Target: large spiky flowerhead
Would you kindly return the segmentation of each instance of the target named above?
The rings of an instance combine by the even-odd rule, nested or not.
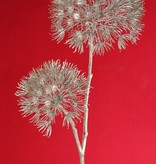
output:
[[[118,43],[118,49],[126,49],[127,42],[131,41],[134,44],[137,40],[139,36],[143,26],[141,20],[142,22],[142,16],[144,12],[143,4],[143,0],[51,0],[50,14],[51,22],[51,26],[52,38],[58,42],[62,41],[66,34],[66,43],[71,47],[75,49],[75,51],[82,53],[84,49],[84,44],[90,42],[90,40],[93,40],[94,49],[94,53],[99,54],[103,54],[107,50],[108,50],[114,46],[113,42],[114,43]]]
[[[55,117],[60,113],[64,118],[63,125],[69,124],[71,119],[74,121],[81,118],[82,113],[84,109],[84,97],[86,90],[87,80],[83,74],[81,74],[77,67],[72,64],[66,62],[66,61],[61,64],[59,60],[53,61],[45,62],[43,65],[29,73],[29,76],[23,77],[18,85],[18,89],[15,96],[19,96],[19,103],[23,117],[30,116],[30,122],[33,122],[38,129],[43,132],[45,136],[50,136],[52,131],[52,124],[55,120]]]

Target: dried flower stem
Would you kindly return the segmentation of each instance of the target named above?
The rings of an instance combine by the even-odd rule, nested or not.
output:
[[[72,119],[71,117],[69,120],[70,124],[72,128],[73,134],[75,139],[79,154],[80,160],[80,164],[85,164],[85,153],[87,140],[88,132],[88,118],[89,110],[88,105],[90,89],[91,82],[93,74],[92,73],[93,54],[94,50],[93,39],[91,36],[89,43],[89,56],[88,71],[87,88],[86,90],[84,106],[85,107],[84,112],[83,128],[82,141],[82,145],[79,138],[77,129],[73,120]],[[66,116],[68,114],[68,113],[69,112],[64,109],[62,109],[62,110]]]
[[[77,127],[76,129],[75,123],[72,118],[69,118],[69,122],[72,128],[73,134],[75,139],[79,154],[81,155],[82,153],[82,149],[80,141],[78,134]],[[62,107],[61,108],[61,109],[63,112],[66,117],[69,113],[69,112]]]
[[[84,155],[80,141],[78,134],[77,127],[76,129],[75,123],[72,118],[69,118],[69,122],[72,128],[73,133],[76,143],[79,154],[80,160],[80,164],[84,164]],[[63,112],[66,116],[67,114],[68,116],[69,112],[63,108],[62,109]]]
[[[75,128],[75,124],[73,120],[71,119],[69,120],[72,128],[73,134],[75,139],[79,154],[80,160],[80,164],[84,164],[84,154],[83,153],[81,144],[78,136],[78,132],[76,126]]]
[[[85,103],[84,101],[85,105],[84,103],[85,108],[84,113],[83,130],[82,143],[82,148],[83,156],[84,156],[86,147],[88,132],[88,118],[89,110],[88,105],[89,97],[90,87],[93,74],[92,73],[93,54],[94,48],[93,42],[93,38],[91,37],[89,41],[89,57],[88,70],[88,74],[87,89],[85,97]],[[81,157],[83,159],[80,159],[80,164],[84,164],[85,163],[84,161],[84,157]]]

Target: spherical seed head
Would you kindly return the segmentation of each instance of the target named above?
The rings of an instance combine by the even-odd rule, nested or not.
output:
[[[50,9],[51,26],[52,38],[58,42],[62,41],[66,33],[67,37],[66,43],[76,51],[82,53],[84,49],[83,47],[85,43],[88,43],[92,37],[94,48],[94,53],[99,54],[103,54],[107,50],[113,47],[114,43],[118,42],[118,49],[125,49],[129,41],[134,44],[137,40],[143,27],[142,20],[143,12],[144,14],[143,0],[67,0],[61,1],[61,3],[52,0]],[[81,41],[77,36],[77,32],[81,33],[83,37],[82,37]],[[59,13],[61,9],[61,14]]]
[[[63,120],[69,123],[67,118],[71,116],[73,120],[80,119],[84,108],[84,96],[86,92],[87,79],[84,76],[84,74],[81,74],[77,67],[72,64],[65,62],[61,64],[59,60],[57,61],[52,61],[46,62],[40,67],[30,72],[28,76],[22,78],[22,79],[18,85],[18,89],[15,95],[19,97],[19,103],[23,117],[29,116],[33,116],[30,118],[30,122],[33,122],[35,126],[37,126],[38,130],[43,132],[45,136],[50,136],[52,131],[52,123],[54,122],[55,118],[58,114],[64,114],[64,109],[68,113],[68,117]]]

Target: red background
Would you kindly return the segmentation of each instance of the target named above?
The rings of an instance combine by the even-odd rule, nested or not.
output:
[[[129,45],[126,50],[120,52],[116,49],[110,51],[103,56],[95,56],[94,59],[92,87],[90,97],[89,135],[88,140],[86,154],[86,164],[156,164],[156,43],[156,1],[148,0],[145,5],[146,13],[144,19],[145,27],[141,37],[137,45]],[[62,43],[57,45],[55,41],[51,41],[50,34],[50,23],[48,11],[49,0],[1,0],[0,3],[0,34],[0,123],[0,164],[48,164],[52,163],[57,164],[79,164],[79,159],[76,146],[71,129],[62,128],[62,119],[58,118],[53,128],[53,133],[50,139],[43,137],[32,124],[29,124],[27,118],[23,119],[18,111],[17,99],[14,95],[16,90],[16,86],[22,76],[27,74],[32,68],[40,65],[45,61],[51,59],[56,59],[67,60],[77,65],[83,72],[87,72],[88,56],[88,49],[85,49],[85,53],[81,55],[77,53],[73,54],[72,50]]]

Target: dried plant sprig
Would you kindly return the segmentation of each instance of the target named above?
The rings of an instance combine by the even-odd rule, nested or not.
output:
[[[55,61],[50,61],[46,62],[38,68],[30,72],[28,76],[23,77],[18,85],[18,89],[15,96],[19,96],[19,100],[20,110],[24,117],[31,116],[30,121],[37,127],[39,131],[43,132],[44,135],[50,137],[52,130],[52,125],[55,121],[55,117],[59,114],[63,115],[64,117],[63,125],[68,125],[72,122],[73,126],[77,119],[81,119],[84,108],[84,96],[86,92],[87,79],[85,77],[77,68],[77,67],[72,64],[65,61],[61,64],[59,60]]]
[[[82,53],[84,49],[84,44],[89,42],[90,38],[93,38],[94,53],[99,54],[103,54],[107,50],[113,47],[113,43],[118,42],[118,49],[125,49],[129,41],[134,44],[137,41],[143,26],[142,21],[141,23],[143,12],[144,14],[143,0],[84,0],[51,0],[50,14],[51,22],[51,26],[52,38],[59,42],[63,40],[66,33],[67,37],[66,43],[80,53]]]

